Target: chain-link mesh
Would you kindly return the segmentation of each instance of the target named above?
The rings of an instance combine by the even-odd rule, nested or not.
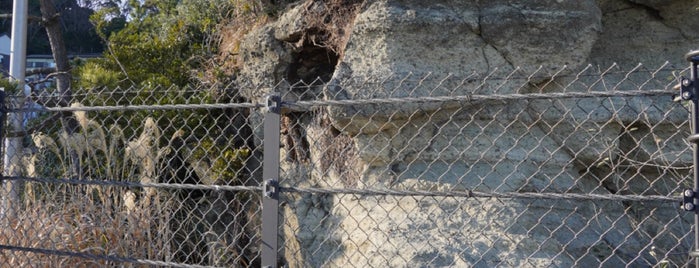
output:
[[[0,237],[0,266],[119,266],[128,263],[147,266],[259,266],[261,254],[263,132],[281,131],[279,239],[278,263],[290,267],[483,267],[602,266],[607,267],[686,266],[692,246],[692,214],[678,210],[681,189],[690,188],[692,161],[687,107],[672,101],[672,88],[684,69],[666,65],[653,69],[640,65],[630,70],[590,67],[574,72],[565,68],[545,73],[540,69],[496,71],[463,77],[440,74],[397,74],[393,77],[357,77],[337,75],[330,81],[280,83],[274,88],[259,88],[249,96],[238,95],[233,85],[220,88],[143,88],[78,90],[69,98],[51,91],[35,93],[28,101],[9,95],[5,153],[20,158],[6,159]],[[263,128],[264,99],[250,99],[271,92],[282,93],[281,130]]]
[[[429,74],[411,74],[388,79],[346,77],[333,79],[324,87],[298,86],[280,90],[289,99],[295,99],[282,119],[282,195],[281,260],[290,267],[587,267],[674,267],[687,265],[692,244],[692,214],[678,210],[679,194],[683,188],[691,188],[692,149],[685,140],[689,133],[687,108],[672,101],[672,87],[683,70],[666,65],[652,70],[641,65],[623,72],[617,65],[604,70],[590,67],[576,74],[564,68],[551,74],[527,73],[518,69],[464,77]]]
[[[258,172],[261,155],[254,147],[253,131],[246,122],[255,105],[207,88],[155,88],[102,89],[79,90],[69,99],[53,92],[38,92],[20,107],[21,98],[9,96],[9,117],[21,115],[25,132],[8,127],[8,144],[21,144],[20,172],[9,178],[20,191],[20,203],[13,205],[14,210],[4,215],[0,244],[25,248],[19,251],[3,250],[0,256],[0,266],[35,267],[121,266],[123,262],[139,264],[173,266],[204,265],[229,267],[255,265],[259,260],[259,184],[252,174]]]

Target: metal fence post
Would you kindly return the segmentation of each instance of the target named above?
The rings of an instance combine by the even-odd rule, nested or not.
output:
[[[6,129],[5,130],[5,125],[7,118],[7,109],[5,101],[6,101],[6,97],[5,88],[0,87],[0,157],[5,155],[4,145]],[[2,185],[4,178],[4,172],[3,174],[4,167],[0,161],[0,185]]]
[[[694,212],[694,218],[695,222],[694,227],[694,250],[690,252],[689,257],[695,259],[695,266],[699,268],[699,208],[696,207],[699,205],[699,85],[697,71],[697,67],[699,64],[699,50],[695,50],[685,55],[686,60],[691,63],[691,75],[689,79],[682,77],[680,83],[680,96],[681,100],[692,101],[691,118],[691,128],[692,132],[688,139],[689,142],[692,143],[694,159],[693,158],[694,184],[693,189],[686,189],[683,193],[683,200],[682,209]]]
[[[263,173],[264,186],[263,189],[262,225],[262,259],[261,261],[262,267],[277,268],[278,240],[278,215],[279,193],[278,189],[280,158],[280,129],[281,97],[277,92],[267,96],[266,105],[267,110],[265,114],[264,119]]]

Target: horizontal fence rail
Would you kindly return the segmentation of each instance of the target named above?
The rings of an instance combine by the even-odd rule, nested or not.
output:
[[[689,136],[688,106],[673,101],[679,76],[688,70],[666,64],[654,70],[641,65],[624,72],[617,66],[596,70],[590,66],[575,73],[564,68],[546,77],[520,69],[495,71],[463,77],[429,74],[397,74],[393,77],[342,77],[324,81],[284,81],[250,90],[230,85],[220,87],[81,89],[71,96],[59,96],[47,89],[30,97],[7,95],[4,110],[10,120],[3,131],[6,149],[0,216],[0,266],[123,266],[222,267],[252,266],[289,267],[369,267],[444,266],[569,267],[584,266],[683,267],[691,264],[693,217],[679,208],[683,189],[691,188],[692,150],[685,137]]]

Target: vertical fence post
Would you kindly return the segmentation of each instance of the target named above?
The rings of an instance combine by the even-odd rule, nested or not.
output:
[[[682,77],[680,83],[680,100],[691,101],[692,105],[691,114],[691,128],[692,132],[688,139],[693,148],[693,168],[694,182],[693,189],[686,189],[683,193],[683,200],[682,209],[694,212],[694,250],[689,253],[690,258],[694,258],[695,266],[699,268],[699,208],[696,207],[699,205],[699,86],[697,70],[699,63],[699,50],[695,50],[685,55],[686,60],[691,63],[691,75],[689,79]]]
[[[0,88],[0,107],[1,111],[0,124],[0,150],[3,157],[2,168],[0,176],[0,224],[5,224],[11,217],[13,213],[12,208],[10,192],[6,194],[5,192],[7,188],[13,188],[9,185],[6,185],[5,174],[5,169],[7,168],[4,164],[4,157],[6,154],[6,150],[3,146],[6,144],[5,140],[5,123],[7,119],[6,115],[5,96],[5,88]]]
[[[264,117],[263,166],[263,179],[264,183],[263,192],[262,217],[262,259],[261,261],[262,267],[277,268],[278,240],[278,225],[279,185],[280,153],[280,132],[281,96],[277,93],[267,96],[266,105],[266,112]]]
[[[15,136],[7,137],[6,135],[3,145],[3,174],[2,188],[0,191],[0,220],[13,218],[17,210],[17,206],[20,202],[20,181],[16,180],[7,180],[6,177],[17,177],[21,176],[21,157],[23,149],[21,136]],[[8,114],[7,122],[7,126],[11,132],[20,132],[24,129],[22,125],[23,117],[22,112],[14,112]],[[23,103],[22,100],[11,100],[13,107],[18,103]]]
[[[3,144],[4,146],[5,130],[5,125],[7,117],[6,100],[5,88],[1,87],[0,88],[0,155],[4,155],[4,149]],[[0,177],[0,181],[1,181],[1,177]]]
[[[25,90],[26,54],[28,0],[14,0],[13,5],[12,28],[12,39],[10,53],[10,64],[9,73],[11,81],[17,82],[18,89],[28,94]],[[19,202],[19,182],[3,180],[2,185],[2,195],[0,198],[0,220],[11,218],[15,211],[15,207]],[[4,176],[19,176],[19,163],[22,150],[21,145],[21,138],[8,138],[5,146],[3,158],[4,166],[3,168]],[[22,114],[20,113],[10,115],[8,124],[13,131],[17,131],[21,130]]]
[[[6,100],[5,96],[6,96],[4,87],[0,87],[0,156],[5,156],[4,144],[5,134],[6,132],[5,125],[7,118]],[[3,185],[4,181],[4,172],[3,174],[4,166],[0,166],[0,185]],[[0,162],[0,165],[2,165],[2,162]]]

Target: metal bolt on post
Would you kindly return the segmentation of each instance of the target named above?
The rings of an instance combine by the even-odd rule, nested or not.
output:
[[[685,59],[691,63],[691,75],[689,79],[684,77],[681,78],[679,88],[680,90],[679,101],[691,101],[691,119],[690,123],[692,132],[688,139],[693,148],[693,154],[694,188],[684,190],[682,195],[683,197],[682,210],[694,212],[695,223],[694,226],[694,250],[689,253],[690,258],[695,258],[695,267],[699,268],[699,210],[696,205],[699,204],[699,90],[698,73],[697,68],[699,64],[699,49],[686,54]]]

